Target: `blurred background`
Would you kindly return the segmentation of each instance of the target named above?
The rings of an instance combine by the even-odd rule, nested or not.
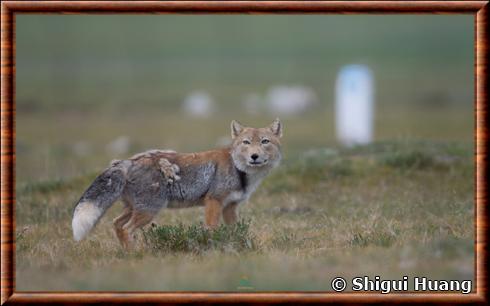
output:
[[[103,167],[113,158],[126,157],[135,152],[152,148],[170,148],[181,151],[203,150],[227,143],[230,120],[235,119],[249,125],[265,125],[278,116],[285,122],[285,157],[307,148],[336,144],[335,123],[335,82],[343,65],[364,64],[372,71],[374,89],[374,110],[373,141],[398,138],[472,141],[473,119],[473,16],[421,15],[375,16],[186,16],[171,15],[151,16],[44,16],[21,15],[17,18],[16,38],[17,176],[18,181],[72,176]]]

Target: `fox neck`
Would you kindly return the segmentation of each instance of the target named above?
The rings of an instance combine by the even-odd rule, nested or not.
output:
[[[248,181],[247,174],[244,172],[238,169],[237,170],[239,176],[240,184],[241,189],[245,191],[247,190],[247,186],[249,182]]]
[[[236,170],[238,174],[241,186],[243,190],[247,190],[247,187],[254,185],[256,181],[261,181],[270,171],[270,167],[266,166],[258,168],[252,168],[242,164],[234,159],[232,154],[230,155],[233,165]]]
[[[257,169],[256,171],[250,172],[246,172],[242,170],[235,166],[235,168],[238,174],[240,183],[240,186],[244,193],[252,193],[258,186],[265,177],[269,173],[271,169],[269,168],[270,167]]]
[[[241,190],[232,192],[228,197],[226,201],[226,205],[231,202],[235,202],[239,203],[244,201],[248,201],[249,198],[256,189],[260,184],[263,178],[266,176],[267,172],[249,173],[247,173],[236,168],[239,178]]]

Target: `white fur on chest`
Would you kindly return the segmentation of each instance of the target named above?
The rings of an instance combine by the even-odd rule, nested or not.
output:
[[[242,202],[247,201],[256,189],[258,187],[265,176],[266,175],[251,175],[247,174],[247,185],[245,191],[233,191],[225,198],[224,205],[225,206],[231,203],[238,203]]]

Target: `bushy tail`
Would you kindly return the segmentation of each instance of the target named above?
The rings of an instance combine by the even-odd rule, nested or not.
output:
[[[126,184],[126,178],[127,170],[131,163],[129,160],[113,162],[109,168],[99,175],[82,196],[75,207],[73,215],[72,225],[74,240],[79,241],[84,238],[97,223],[105,212],[120,196]]]

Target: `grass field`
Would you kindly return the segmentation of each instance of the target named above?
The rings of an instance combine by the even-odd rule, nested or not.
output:
[[[349,277],[366,275],[399,278],[405,275],[435,278],[473,279],[474,250],[473,149],[471,145],[454,142],[389,141],[350,149],[332,147],[315,149],[285,161],[282,167],[267,179],[248,203],[242,207],[242,215],[248,227],[235,237],[247,240],[248,245],[232,244],[206,248],[174,248],[192,238],[185,230],[185,226],[198,226],[202,219],[202,209],[164,210],[156,220],[156,224],[181,227],[180,234],[174,234],[172,244],[156,244],[159,240],[143,239],[143,233],[139,233],[137,249],[129,254],[121,250],[113,233],[111,220],[120,210],[117,204],[109,211],[89,238],[77,245],[71,237],[71,211],[75,202],[94,177],[95,173],[58,181],[46,181],[19,186],[17,194],[17,290],[192,290],[237,291],[244,281],[255,290],[330,290],[329,280],[338,275]]]

